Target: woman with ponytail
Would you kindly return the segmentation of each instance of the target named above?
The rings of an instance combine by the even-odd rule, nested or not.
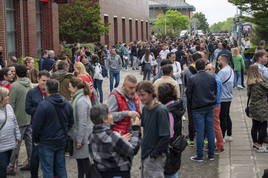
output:
[[[74,125],[70,132],[70,134],[74,142],[73,153],[72,159],[73,158],[77,160],[78,174],[78,178],[84,178],[84,175],[86,175],[86,178],[90,178],[90,168],[89,153],[88,146],[89,142],[88,140],[89,136],[92,132],[93,125],[90,118],[90,110],[92,106],[90,99],[90,96],[91,90],[88,84],[81,79],[79,78],[75,78],[75,77],[70,80],[69,87],[69,91],[71,92],[72,96],[72,101],[74,120]]]

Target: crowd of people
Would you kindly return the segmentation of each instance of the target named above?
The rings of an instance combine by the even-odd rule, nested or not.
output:
[[[232,142],[232,120],[230,116],[230,111],[233,95],[233,90],[247,88],[248,92],[247,115],[251,118],[253,123],[251,132],[254,149],[258,152],[268,152],[264,143],[267,143],[268,70],[267,65],[267,54],[262,40],[254,55],[254,63],[247,68],[246,86],[244,82],[245,60],[242,47],[236,46],[227,38],[217,39],[213,37],[198,39],[168,39],[161,41],[156,39],[149,42],[132,42],[128,44],[118,43],[111,47],[95,45],[94,52],[76,42],[72,49],[72,56],[69,60],[67,56],[57,59],[53,50],[44,51],[36,69],[34,59],[30,57],[24,57],[21,65],[15,57],[1,61],[0,86],[0,177],[4,178],[8,175],[16,175],[18,158],[22,141],[24,139],[27,153],[27,160],[20,170],[30,170],[32,178],[38,178],[39,161],[44,178],[58,177],[63,178],[67,177],[65,155],[77,160],[78,177],[112,178],[116,177],[129,178],[132,165],[133,158],[141,148],[142,174],[144,178],[156,177],[171,178],[178,178],[181,161],[181,155],[186,145],[196,146],[196,154],[189,159],[196,162],[204,162],[204,150],[207,150],[207,159],[213,162],[215,155],[224,151],[224,142]],[[119,86],[120,80],[120,72],[122,71],[140,70],[143,75],[143,81],[138,81],[136,76],[130,74],[125,77],[122,86]],[[103,96],[103,81],[105,77],[109,77],[110,91],[106,104],[102,104],[105,100]],[[186,109],[188,121],[188,140],[183,136],[182,125]]]

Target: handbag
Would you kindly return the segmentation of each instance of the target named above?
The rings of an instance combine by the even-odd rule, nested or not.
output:
[[[249,89],[249,94],[247,102],[247,105],[245,109],[245,114],[246,112],[247,117],[249,117],[249,103],[251,95],[251,89]]]
[[[173,151],[179,153],[183,152],[185,149],[187,145],[187,141],[184,135],[179,135],[176,139],[169,144],[169,148]]]
[[[69,152],[69,155],[72,156],[73,156],[73,146],[74,142],[73,144],[73,139],[69,136],[68,135],[62,119],[61,120],[61,115],[59,110],[57,106],[54,104],[53,104],[56,110],[58,118],[62,128],[64,130],[65,138],[66,136],[66,140],[67,144],[66,142],[65,152]]]

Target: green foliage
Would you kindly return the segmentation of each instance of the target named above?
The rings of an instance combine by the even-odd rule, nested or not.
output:
[[[258,43],[260,39],[268,41],[268,1],[266,0],[227,0],[237,6],[241,10],[246,14],[243,18],[245,21],[250,22],[256,25],[254,28],[253,35],[253,41],[256,45]]]
[[[39,71],[39,60],[41,59],[34,59],[34,68],[38,69]],[[23,57],[19,57],[21,58],[18,58],[18,62],[19,64],[23,64]]]
[[[194,14],[192,18],[192,19],[195,18],[197,19],[197,23],[196,27],[197,29],[195,30],[202,30],[204,32],[208,32],[209,30],[209,25],[205,16],[206,15],[201,12],[198,12]],[[193,31],[193,26],[192,29]]]
[[[100,40],[100,36],[105,33],[109,32],[109,23],[107,27],[103,24],[100,14],[100,7],[98,3],[95,3],[91,0],[70,0],[68,4],[59,5],[59,24],[60,40],[69,42],[67,43],[72,43],[76,41],[83,42],[95,42]]]
[[[163,38],[165,37],[165,23],[166,25],[167,36],[172,37],[174,36],[175,37],[181,30],[186,29],[187,29],[189,24],[189,20],[188,16],[186,16],[182,15],[179,11],[175,10],[169,10],[165,13],[167,14],[161,14],[156,17],[156,21],[153,26],[153,30],[159,33],[156,33]]]
[[[231,23],[233,22],[233,18],[228,18],[227,20],[223,22],[219,22],[214,24],[210,27],[210,31],[213,32],[229,31],[232,31],[232,28]]]

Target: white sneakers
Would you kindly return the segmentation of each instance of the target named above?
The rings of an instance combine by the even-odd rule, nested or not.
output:
[[[227,136],[227,134],[224,138],[224,141],[227,142],[232,142],[233,138],[232,140],[232,136]]]

